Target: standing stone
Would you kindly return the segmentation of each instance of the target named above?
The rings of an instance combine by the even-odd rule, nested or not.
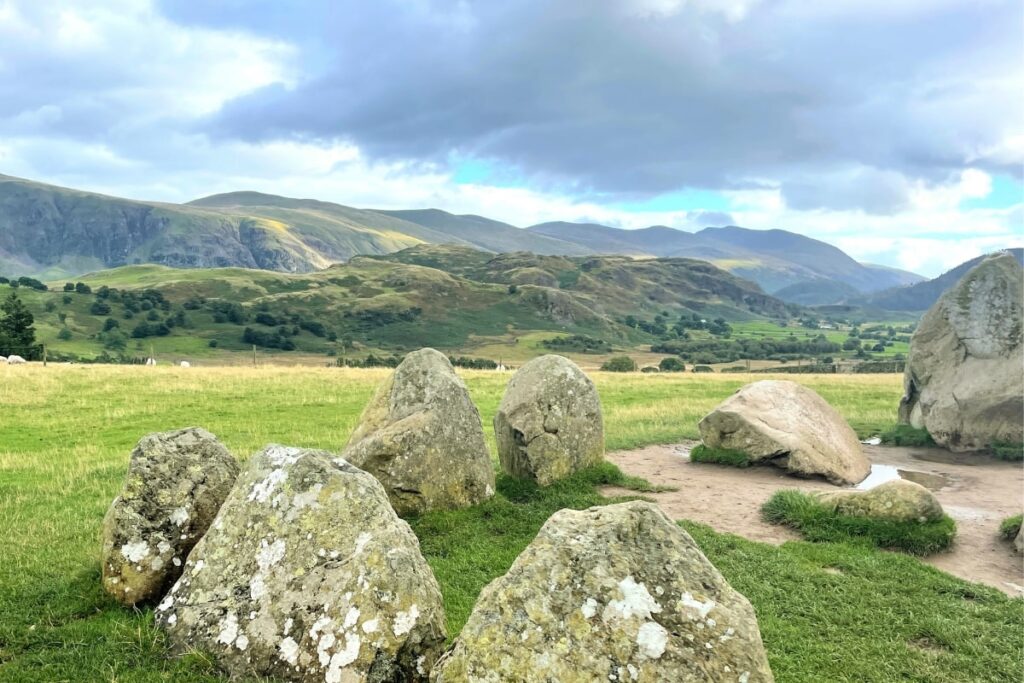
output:
[[[839,514],[903,522],[917,522],[921,523],[940,520],[944,515],[943,508],[933,493],[923,486],[914,482],[900,479],[884,483],[871,489],[863,491],[848,491],[829,493],[820,496],[820,500]]]
[[[6,360],[8,364],[15,365],[26,364],[27,362],[23,357],[16,355],[10,355]]]
[[[926,430],[938,444],[956,452],[983,450],[998,442],[1020,444],[1024,439],[1024,347],[1022,343],[1022,291],[1024,272],[1012,254],[1003,252],[986,259],[972,269],[925,314],[912,337],[904,377],[905,392],[900,405],[900,421]]]
[[[156,609],[157,624],[167,631],[173,649],[180,653],[196,648],[209,652],[231,677],[274,677],[289,681],[338,683],[359,682],[424,681],[445,642],[444,615],[439,587],[409,526],[395,514],[380,483],[370,475],[325,452],[272,445],[250,459],[210,530],[190,555],[183,575]]]
[[[541,486],[546,486],[579,470],[602,461],[604,452],[603,420],[600,402],[594,383],[570,360],[559,355],[544,355],[528,362],[515,373],[509,382],[494,419],[494,427],[500,462],[506,472],[516,477],[534,480]]]
[[[419,514],[432,510],[468,507],[484,500],[494,494],[494,469],[484,438],[480,416],[465,386],[446,357],[435,349],[425,348],[407,355],[386,382],[380,386],[363,413],[343,453],[346,460],[376,477],[384,486],[392,505],[399,514]]]
[[[205,534],[238,475],[238,464],[225,447],[210,433],[197,427],[152,434],[142,438],[131,454],[128,472],[122,491],[111,504],[103,523],[102,580],[104,589],[122,604],[129,605],[156,599],[181,575],[183,563],[197,541]]]
[[[839,413],[813,390],[791,381],[763,380],[745,386],[724,401],[700,421],[699,428],[703,442],[708,448],[733,450],[745,453],[751,461],[770,463],[800,476],[821,476],[836,484],[856,484],[870,473],[870,463],[864,454],[856,435]]]
[[[772,678],[753,609],[744,596],[734,590],[701,552],[689,535],[650,503],[632,502],[580,511],[563,510],[554,514],[504,575],[485,587],[458,639],[437,664],[432,675],[433,683],[496,683],[510,681],[556,681],[560,683],[590,683],[597,681],[669,683],[696,681],[772,682]]]

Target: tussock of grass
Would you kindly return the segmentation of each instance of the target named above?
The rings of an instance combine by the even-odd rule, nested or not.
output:
[[[928,522],[906,522],[840,514],[820,502],[815,496],[794,490],[783,490],[775,493],[762,507],[762,514],[765,520],[771,523],[788,526],[797,530],[810,542],[823,542],[867,543],[883,549],[898,549],[916,555],[927,555],[947,549],[952,543],[956,533],[955,522],[945,514],[942,519]]]
[[[750,466],[751,462],[749,456],[745,453],[736,450],[717,448],[711,448],[703,444],[700,444],[691,449],[690,456],[692,462],[719,464],[743,468]]]
[[[1024,460],[1024,444],[1005,442],[993,442],[990,447],[991,452],[994,457],[1005,461],[1018,462]]]
[[[929,433],[923,428],[917,428],[904,424],[898,424],[892,429],[880,435],[882,443],[890,445],[915,447],[934,446],[936,445]]]
[[[1004,540],[1011,541],[1016,537],[1024,521],[1024,515],[1019,514],[1005,519],[1000,523],[999,530],[999,534]]]

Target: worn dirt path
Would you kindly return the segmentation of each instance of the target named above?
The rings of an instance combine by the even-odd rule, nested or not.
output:
[[[899,472],[905,477],[930,487],[958,527],[957,539],[952,550],[923,559],[929,564],[967,580],[989,584],[1011,595],[1024,595],[1024,558],[998,537],[997,530],[1001,519],[1020,513],[1024,505],[1024,467],[1019,463],[1006,463],[983,456],[954,455],[940,449],[872,446],[863,446],[874,466],[872,483]],[[651,446],[636,450],[610,453],[607,457],[626,473],[642,477],[655,484],[679,487],[676,491],[642,495],[654,499],[671,518],[702,522],[721,532],[733,533],[757,541],[777,544],[800,538],[794,531],[762,521],[759,507],[779,488],[795,488],[808,491],[835,490],[828,482],[791,477],[772,467],[735,468],[689,462],[689,449],[696,443],[686,443],[673,446]],[[608,486],[605,495],[633,495],[637,493]]]

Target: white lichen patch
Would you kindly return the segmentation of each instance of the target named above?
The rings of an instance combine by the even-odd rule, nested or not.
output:
[[[360,554],[366,546],[372,539],[372,535],[367,532],[361,532],[357,538],[355,544],[354,554]]]
[[[165,540],[161,540],[157,545],[157,549],[158,553],[162,555],[168,553],[171,549],[171,545]]]
[[[648,591],[644,583],[637,583],[632,576],[628,576],[617,584],[623,598],[610,601],[603,613],[603,619],[607,621],[637,617],[641,619],[650,619],[651,615],[662,611],[661,606]]]
[[[121,549],[121,553],[129,562],[136,563],[141,562],[145,557],[149,555],[150,551],[149,544],[142,540],[125,543]]]
[[[250,582],[250,595],[252,600],[260,600],[266,592],[266,586],[262,574],[255,574]]]
[[[188,510],[183,506],[177,508],[171,512],[169,517],[171,522],[180,527],[187,523],[190,518]]]
[[[361,642],[359,636],[354,634],[345,634],[345,648],[341,651],[334,654],[331,658],[325,676],[326,683],[340,683],[342,669],[352,663],[358,658]]]
[[[690,592],[684,592],[680,599],[680,603],[682,606],[696,611],[700,619],[706,619],[709,614],[716,604],[714,600],[710,599],[706,601],[696,600]]]
[[[280,467],[293,464],[298,460],[302,449],[294,447],[280,446],[269,446],[265,451],[267,457],[275,467]]]
[[[306,491],[294,495],[292,499],[292,507],[293,511],[301,510],[308,507],[317,507],[319,494],[324,485],[318,483]]]
[[[169,609],[173,606],[174,602],[174,596],[170,593],[164,597],[157,607],[157,611],[165,611]]]
[[[257,554],[257,563],[261,572],[265,572],[271,567],[275,565],[283,559],[286,549],[286,545],[284,539],[278,539],[273,542],[268,544],[267,539],[261,540],[261,547]]]
[[[417,605],[413,603],[408,610],[400,611],[396,613],[392,628],[396,637],[401,637],[410,632],[415,625],[419,615],[419,611]]]
[[[249,642],[248,637],[243,634],[239,635],[235,641],[235,646],[241,651],[245,651],[248,646]]]
[[[239,635],[239,628],[237,616],[232,612],[228,612],[225,618],[219,621],[218,626],[220,631],[216,642],[226,645],[232,645]]]
[[[264,479],[258,482],[254,483],[248,496],[248,500],[263,503],[267,501],[278,485],[287,479],[287,472],[282,469],[274,469]]]
[[[199,559],[195,564],[192,570],[193,575],[197,574],[203,570],[205,566],[205,560]]]
[[[280,657],[291,665],[295,665],[298,659],[299,647],[297,642],[291,637],[286,637],[279,643]]]
[[[588,597],[580,608],[583,615],[587,620],[595,616],[599,605],[595,599],[591,597]]]
[[[368,634],[376,632],[379,628],[379,618],[373,618],[363,623],[361,628],[364,633]]]
[[[342,627],[345,630],[351,629],[358,621],[360,613],[359,609],[353,606],[348,611],[343,622]]]
[[[647,658],[652,659],[656,659],[662,656],[666,649],[668,637],[668,631],[659,624],[653,621],[648,621],[641,625],[636,640],[640,653]]]

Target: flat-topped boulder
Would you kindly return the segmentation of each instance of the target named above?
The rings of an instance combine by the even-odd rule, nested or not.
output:
[[[940,520],[944,514],[941,505],[933,493],[923,486],[914,482],[900,479],[884,483],[866,491],[846,491],[822,494],[818,499],[840,514],[846,515],[905,522],[917,522],[922,523]]]
[[[440,590],[409,526],[396,515],[381,484],[372,476],[325,452],[271,445],[250,460],[206,536],[196,546],[186,564],[185,572],[156,609],[157,624],[167,632],[174,651],[205,650],[232,678],[269,677],[290,681],[340,683],[350,681],[424,681],[446,638]]]
[[[604,432],[600,400],[593,382],[569,359],[556,355],[545,355],[528,361],[511,377],[494,419],[494,427],[500,462],[505,471],[513,476],[534,480],[543,487],[578,470],[601,462],[604,454]]]
[[[104,519],[101,563],[103,588],[120,603],[129,605],[158,599],[180,575],[185,561],[193,547],[206,532],[234,483],[239,471],[238,464],[225,447],[210,433],[197,427],[174,431],[151,434],[142,438],[130,456],[128,472],[122,490],[113,501]]]
[[[1022,341],[1022,293],[1024,270],[1011,253],[1003,252],[986,259],[973,268],[924,315],[911,339],[904,379],[904,394],[900,406],[900,421],[928,431],[937,444],[958,452],[983,450],[997,444],[1020,444],[1024,439],[1024,345]]]
[[[746,598],[732,588],[702,553],[689,535],[649,502],[632,502],[580,511],[563,510],[554,514],[504,575],[485,587],[458,639],[437,664],[431,679],[435,683],[530,681],[557,681],[561,683],[623,682],[734,681],[761,683],[773,680],[753,610]]]
[[[494,494],[494,468],[485,442],[480,415],[465,386],[446,357],[434,349],[425,348],[407,355],[393,373],[378,389],[365,410],[343,453],[345,459],[376,477],[383,484],[394,507],[401,514],[419,514],[432,510],[461,508],[479,503]]]
[[[854,432],[838,412],[814,391],[795,382],[780,380],[763,380],[744,386],[720,404],[698,424],[705,447],[742,452],[754,463],[770,463],[799,476],[819,476],[839,485],[858,483],[868,475],[871,467]]]

